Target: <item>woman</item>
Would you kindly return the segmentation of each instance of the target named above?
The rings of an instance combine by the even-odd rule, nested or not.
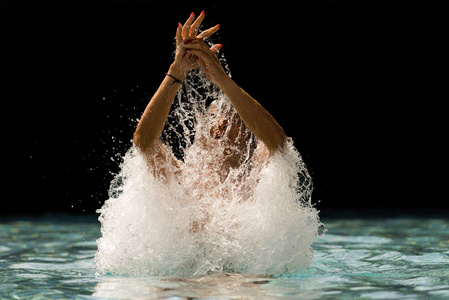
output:
[[[146,108],[134,134],[134,142],[137,152],[132,149],[125,158],[119,178],[124,183],[113,188],[118,196],[110,198],[100,211],[103,237],[97,242],[99,249],[95,258],[99,271],[123,274],[141,274],[180,276],[201,275],[219,272],[233,272],[267,274],[279,274],[295,272],[310,265],[313,255],[310,247],[318,233],[319,222],[317,212],[310,204],[312,181],[299,154],[276,121],[261,105],[238,86],[224,71],[216,54],[222,45],[207,46],[203,41],[219,29],[218,25],[200,33],[198,29],[204,17],[204,11],[196,20],[193,12],[184,25],[179,24],[176,33],[177,48],[175,58],[159,88]],[[168,133],[184,139],[182,160],[178,160],[171,149],[159,139],[168,119]],[[189,76],[189,84],[180,91],[190,99],[178,97],[179,107],[174,108],[173,113],[180,120],[176,125],[168,113],[187,73],[196,68]],[[205,101],[212,98],[216,100],[206,109]],[[214,85],[209,84],[199,72],[203,73]],[[186,136],[178,136],[180,127]],[[198,92],[204,90],[205,98]]]
[[[180,166],[181,162],[176,159],[168,147],[163,144],[159,139],[164,128],[172,103],[188,72],[197,67],[228,97],[239,117],[230,119],[230,115],[213,116],[218,110],[213,105],[208,109],[209,117],[213,115],[209,140],[214,141],[222,139],[226,135],[227,150],[218,155],[224,155],[224,159],[216,159],[222,162],[218,167],[218,171],[223,179],[228,174],[230,169],[238,167],[240,151],[232,151],[228,149],[241,149],[246,135],[240,134],[244,127],[241,121],[262,142],[257,159],[265,160],[275,152],[280,150],[286,141],[286,136],[282,128],[275,120],[262,106],[235,83],[225,72],[216,54],[222,47],[221,43],[208,48],[204,40],[219,30],[220,24],[198,34],[199,27],[205,16],[204,10],[196,20],[193,12],[184,25],[178,24],[176,35],[176,53],[174,61],[170,67],[169,71],[143,113],[134,135],[134,144],[140,151],[144,153],[151,168],[155,174],[167,177],[166,163],[170,162],[175,169],[176,176],[183,176]],[[208,149],[212,150],[213,142],[208,144]]]

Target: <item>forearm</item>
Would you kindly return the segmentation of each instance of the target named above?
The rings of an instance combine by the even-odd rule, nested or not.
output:
[[[286,136],[284,131],[271,114],[259,103],[241,88],[230,78],[227,76],[218,81],[217,83],[220,88],[228,97],[241,118],[250,131],[258,138],[263,141],[271,153],[279,149],[283,145],[286,140]]]
[[[180,83],[173,83],[174,79],[168,76],[166,76],[156,92],[147,106],[137,126],[134,136],[134,144],[143,151],[153,145],[156,140],[160,137],[164,127],[172,104],[180,86]],[[185,79],[182,71],[173,64],[168,71],[169,74],[181,80]]]

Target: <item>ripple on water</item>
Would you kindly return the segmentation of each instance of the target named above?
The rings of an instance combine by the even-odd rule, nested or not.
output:
[[[58,226],[62,232],[70,230],[78,236],[70,244],[60,245],[52,252],[29,250],[41,247],[39,240],[30,240],[25,236],[31,231],[40,232],[49,228],[46,224],[29,222],[13,239],[17,240],[28,240],[28,247],[24,248],[20,243],[11,243],[12,237],[7,237],[0,261],[0,298],[65,298],[89,298],[93,299],[116,298],[139,298],[151,299],[177,297],[208,298],[212,297],[233,298],[255,297],[264,298],[280,297],[306,299],[387,299],[391,297],[402,299],[449,299],[449,246],[446,242],[448,233],[441,221],[414,219],[400,220],[384,219],[380,221],[367,219],[357,221],[358,230],[354,230],[354,220],[346,219],[333,219],[325,222],[331,233],[330,239],[325,235],[313,245],[315,256],[310,268],[289,276],[275,277],[235,274],[231,276],[216,274],[197,277],[135,277],[99,276],[95,274],[93,258],[96,248],[94,241],[99,237],[99,223],[81,224],[77,222],[68,226]],[[441,231],[432,229],[432,234],[436,237],[429,248],[429,239],[415,239],[415,243],[410,243],[409,237],[429,236],[429,223],[440,224]],[[53,240],[57,241],[62,237],[56,228],[47,238],[47,242]],[[0,232],[12,232],[10,223],[0,223]],[[386,233],[391,242],[373,243],[376,237],[385,238]],[[345,236],[352,241],[358,242],[344,243]],[[364,233],[367,238],[368,243],[363,243]],[[367,232],[366,227],[370,228],[368,236]],[[73,243],[81,243],[74,247]]]

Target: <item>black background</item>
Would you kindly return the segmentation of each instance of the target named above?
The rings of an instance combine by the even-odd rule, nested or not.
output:
[[[221,28],[214,41],[221,43],[234,80],[263,105],[294,140],[306,163],[314,181],[313,203],[324,213],[330,215],[339,210],[370,212],[421,212],[430,207],[441,211],[448,208],[447,204],[426,196],[429,190],[428,177],[416,168],[423,162],[407,145],[419,129],[418,120],[407,113],[411,103],[404,105],[403,87],[409,66],[405,63],[417,38],[414,29],[397,25],[388,9],[365,1],[322,0],[294,2],[190,1],[104,1],[95,2],[61,1],[65,4],[6,1],[1,4],[2,97],[2,113],[4,161],[3,202],[0,214],[82,213],[93,214],[107,198],[108,183],[119,169],[120,158],[131,145],[132,134],[144,108],[159,85],[173,58],[175,30],[178,22],[183,23],[193,10],[197,15],[204,9],[206,13],[203,29],[221,23]]]

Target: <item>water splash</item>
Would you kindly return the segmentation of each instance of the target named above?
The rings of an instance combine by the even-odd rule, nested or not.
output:
[[[143,154],[133,147],[127,152],[121,165],[121,171],[111,183],[109,198],[99,211],[102,236],[97,242],[98,250],[95,259],[99,273],[165,276],[195,276],[213,273],[230,272],[265,274],[288,274],[310,266],[313,255],[311,245],[319,234],[320,224],[317,211],[311,204],[312,181],[300,155],[289,138],[284,148],[269,158],[264,155],[264,146],[244,125],[234,110],[228,98],[198,71],[194,70],[189,75],[182,89],[175,100],[162,138],[174,154],[177,167],[170,162],[166,162],[164,175],[152,171]],[[226,126],[220,127],[222,116],[226,121]]]

